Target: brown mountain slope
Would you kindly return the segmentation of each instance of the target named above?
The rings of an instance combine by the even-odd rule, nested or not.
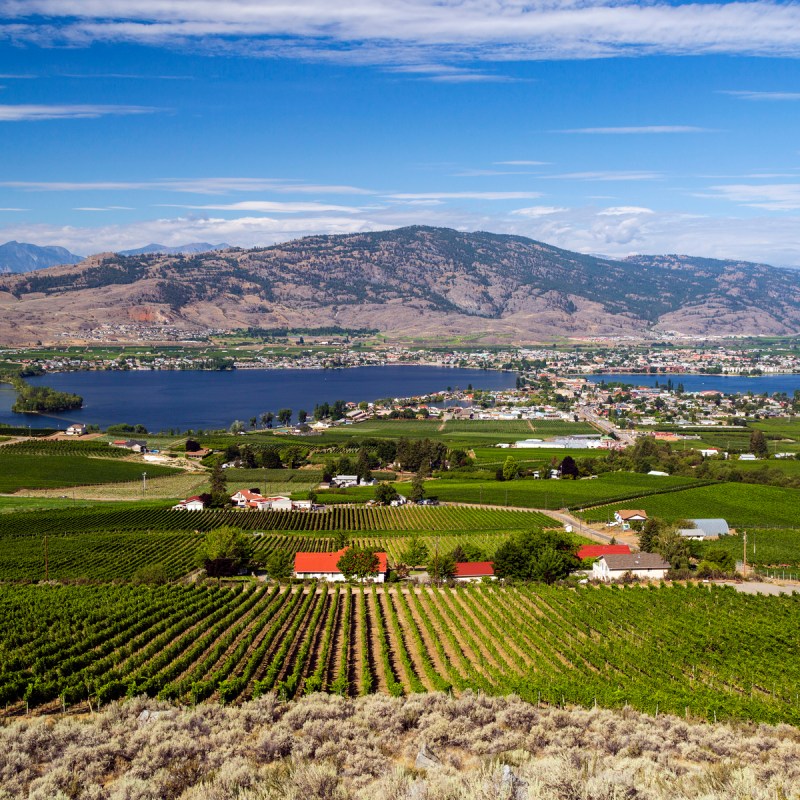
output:
[[[414,227],[378,233],[311,237],[264,249],[233,249],[195,255],[98,255],[79,263],[0,279],[0,341],[12,344],[53,339],[62,331],[77,335],[102,324],[172,325],[187,331],[242,327],[311,326],[374,327],[395,335],[428,336],[481,333],[490,338],[523,342],[549,340],[555,336],[632,335],[669,330],[701,334],[774,334],[800,331],[800,273],[761,265],[673,256],[607,260],[562,250],[521,237]]]

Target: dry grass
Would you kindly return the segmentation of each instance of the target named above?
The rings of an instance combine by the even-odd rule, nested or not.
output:
[[[64,488],[32,490],[23,490],[17,493],[21,496],[34,497],[54,497],[69,496],[84,500],[142,500],[142,479],[134,481],[83,486]],[[184,473],[180,474],[147,479],[146,499],[168,499],[189,497],[201,491],[208,483],[207,473]],[[143,464],[142,471],[147,472],[147,464]]]
[[[398,699],[375,695],[355,700],[318,694],[287,705],[270,695],[238,707],[204,706],[184,710],[141,698],[113,706],[89,718],[41,718],[17,720],[0,729],[0,800],[25,797],[34,800],[345,800],[628,800],[721,800],[731,798],[766,800],[800,798],[800,731],[791,727],[708,725],[662,716],[657,719],[631,711],[539,709],[514,697],[497,698],[467,694],[455,699],[437,693]],[[414,765],[423,743],[440,763],[424,769]]]

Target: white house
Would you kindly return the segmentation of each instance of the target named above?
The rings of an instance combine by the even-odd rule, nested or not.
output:
[[[234,493],[230,498],[234,505],[241,508],[257,508],[259,503],[267,500],[255,489],[242,489]]]
[[[66,435],[73,436],[81,436],[86,434],[87,428],[85,424],[80,423],[76,423],[70,425],[66,430]]]
[[[316,580],[324,580],[334,582],[343,582],[345,577],[338,568],[337,564],[342,555],[346,552],[347,547],[335,552],[297,552],[295,556],[294,576],[299,579]],[[375,554],[378,559],[378,573],[371,578],[371,582],[384,583],[388,572],[388,555],[384,552],[379,552]]]
[[[356,475],[337,475],[331,479],[331,485],[343,488],[353,487],[359,485],[359,477]]]
[[[758,460],[755,454],[751,453],[744,453],[739,455],[739,461],[754,461]]]
[[[615,524],[628,525],[632,522],[643,522],[648,519],[646,511],[639,509],[620,509],[614,513]]]
[[[172,510],[202,511],[205,509],[205,501],[199,496],[194,496],[180,501],[179,503],[172,507]]]
[[[665,578],[670,566],[659,554],[640,552],[632,554],[604,554],[594,562],[592,569],[592,577],[606,582],[621,578],[627,574],[647,580],[659,580]]]

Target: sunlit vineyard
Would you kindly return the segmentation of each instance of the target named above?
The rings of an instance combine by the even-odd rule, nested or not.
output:
[[[559,526],[550,517],[536,512],[458,507],[396,507],[337,506],[322,512],[208,510],[195,512],[173,511],[167,508],[132,507],[127,509],[71,509],[44,512],[0,515],[0,536],[37,535],[49,532],[123,531],[127,530],[206,531],[226,524],[252,531],[400,531],[499,530],[528,529]]]
[[[0,608],[5,622],[0,633],[0,699],[11,714],[25,708],[106,702],[116,697],[142,693],[189,703],[208,699],[231,703],[274,691],[286,699],[319,690],[349,695],[382,692],[398,695],[430,690],[475,690],[491,694],[517,694],[531,702],[635,707],[648,712],[669,712],[700,717],[800,723],[800,643],[796,627],[800,597],[745,596],[728,589],[676,586],[669,588],[503,588],[495,586],[417,590],[338,586],[284,588],[260,584],[245,590],[177,585],[152,588],[121,586],[0,587]]]

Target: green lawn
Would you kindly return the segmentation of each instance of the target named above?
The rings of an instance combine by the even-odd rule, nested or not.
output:
[[[800,490],[743,483],[720,483],[696,488],[690,488],[682,491],[637,499],[635,507],[645,509],[650,516],[656,516],[671,521],[686,518],[725,518],[731,527],[789,528],[800,525]],[[630,503],[616,503],[611,505],[589,510],[585,514],[586,519],[599,521],[609,519],[617,508],[629,507]]]

